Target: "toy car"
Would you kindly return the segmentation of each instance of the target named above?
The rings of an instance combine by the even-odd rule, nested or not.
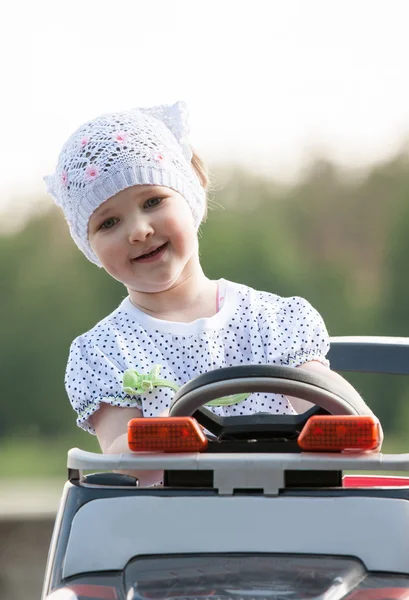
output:
[[[124,455],[101,455],[73,449],[68,452],[68,477],[57,515],[48,558],[42,598],[57,600],[89,599],[122,600],[225,600],[372,599],[409,599],[409,478],[379,475],[343,475],[343,471],[409,471],[409,455],[383,455],[375,450],[379,442],[379,425],[359,398],[323,378],[295,368],[263,365],[223,368],[200,376],[177,391],[168,419],[135,419],[129,423],[129,443],[134,452]],[[409,340],[396,338],[333,338],[329,357],[334,370],[409,374]],[[268,414],[223,418],[214,415],[202,406],[216,398],[245,391],[275,392],[306,399],[316,405],[303,414],[274,416]],[[163,469],[164,486],[143,488],[134,477],[114,471]]]

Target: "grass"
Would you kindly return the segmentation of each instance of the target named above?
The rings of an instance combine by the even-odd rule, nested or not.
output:
[[[66,462],[67,452],[71,447],[77,446],[89,451],[100,452],[99,446],[95,437],[85,433],[71,437],[45,438],[28,437],[15,437],[4,440],[0,443],[0,479],[14,479],[18,480],[40,478],[60,478],[64,480],[67,474]]]

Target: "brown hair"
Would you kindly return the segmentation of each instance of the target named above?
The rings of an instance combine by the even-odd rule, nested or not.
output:
[[[192,154],[191,163],[192,167],[198,178],[201,185],[206,192],[208,190],[210,183],[210,178],[209,173],[205,164],[202,158],[197,154],[195,150],[191,146]],[[206,194],[205,203],[205,209],[203,219],[204,222],[207,218],[208,210],[208,199]]]
[[[199,180],[201,185],[205,190],[208,188],[210,181],[209,174],[206,166],[202,158],[197,154],[193,148],[191,148],[192,152],[192,156],[191,163],[194,170]]]

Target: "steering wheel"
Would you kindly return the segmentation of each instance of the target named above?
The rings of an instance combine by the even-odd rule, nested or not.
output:
[[[325,376],[286,366],[262,365],[245,365],[218,369],[201,375],[182,386],[174,397],[168,416],[194,416],[198,422],[216,436],[227,434],[233,435],[243,431],[247,434],[271,431],[278,427],[279,433],[284,435],[295,430],[300,430],[310,416],[317,414],[348,415],[371,415],[371,411],[357,392]],[[276,415],[261,413],[246,416],[228,417],[220,417],[204,407],[206,403],[225,396],[243,392],[277,393],[306,400],[316,405],[304,414],[298,415]]]

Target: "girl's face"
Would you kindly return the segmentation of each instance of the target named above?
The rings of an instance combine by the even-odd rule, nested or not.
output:
[[[138,185],[123,190],[103,203],[93,214],[89,222],[88,232],[90,244],[105,270],[113,277],[124,284],[130,291],[151,293],[164,291],[171,288],[193,272],[199,265],[197,235],[191,211],[186,201],[181,195],[169,188],[149,185]]]

